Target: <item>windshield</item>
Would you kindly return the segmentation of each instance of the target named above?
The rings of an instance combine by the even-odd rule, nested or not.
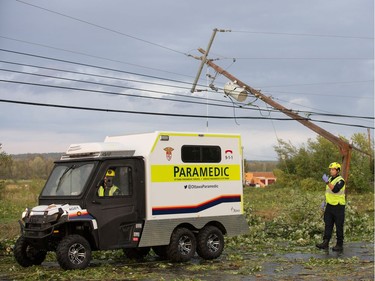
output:
[[[92,172],[94,167],[94,163],[60,163],[55,166],[42,192],[41,196],[76,196],[81,194]]]

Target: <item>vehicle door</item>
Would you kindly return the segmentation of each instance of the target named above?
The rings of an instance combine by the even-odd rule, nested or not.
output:
[[[98,227],[99,249],[112,249],[124,247],[134,243],[133,234],[136,225],[142,224],[145,216],[145,193],[144,166],[143,159],[133,158],[127,159],[107,160],[102,163],[94,185],[90,190],[87,207],[89,213],[95,217]]]

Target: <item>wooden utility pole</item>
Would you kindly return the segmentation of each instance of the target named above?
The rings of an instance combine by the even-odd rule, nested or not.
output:
[[[286,108],[272,99],[264,95],[259,91],[251,87],[229,73],[209,60],[205,59],[205,63],[211,67],[220,74],[224,75],[226,77],[230,80],[246,90],[256,97],[283,113],[307,127],[328,140],[337,146],[338,146],[340,153],[342,157],[342,175],[346,182],[349,174],[350,159],[351,160],[352,145],[320,127],[311,122],[308,118],[303,117],[289,109]],[[202,53],[202,54],[206,54],[205,50],[199,48],[198,51]]]

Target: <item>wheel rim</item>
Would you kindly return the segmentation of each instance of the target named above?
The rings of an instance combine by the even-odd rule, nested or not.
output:
[[[25,250],[26,254],[26,256],[30,259],[32,259],[35,255],[37,252],[37,250],[29,245],[27,245]]]
[[[75,264],[79,264],[83,263],[86,258],[86,251],[85,247],[81,244],[80,243],[76,243],[71,246],[70,247],[68,251],[68,257],[71,263]]]
[[[178,249],[182,255],[187,255],[191,252],[192,248],[192,241],[190,237],[185,235],[179,239]]]
[[[220,241],[219,237],[215,234],[211,234],[208,238],[207,242],[207,246],[210,252],[217,252],[219,250],[220,246]]]

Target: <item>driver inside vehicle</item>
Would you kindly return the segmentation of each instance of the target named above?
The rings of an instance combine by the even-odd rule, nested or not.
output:
[[[108,169],[104,178],[103,183],[99,188],[98,191],[98,196],[102,197],[105,196],[114,196],[119,195],[121,194],[120,190],[117,186],[113,184],[113,180],[115,176],[115,171],[112,169]]]

